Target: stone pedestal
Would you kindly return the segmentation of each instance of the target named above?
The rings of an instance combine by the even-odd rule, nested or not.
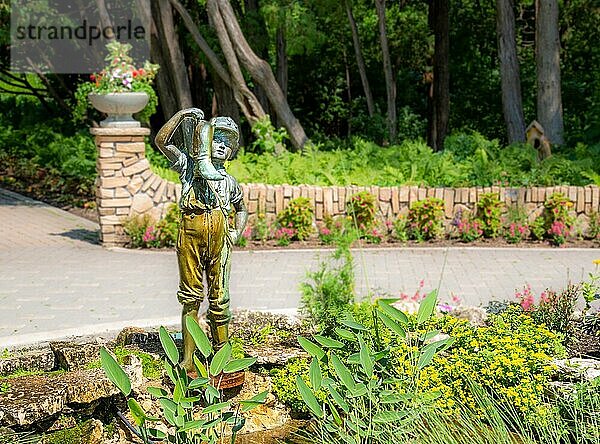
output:
[[[149,163],[145,156],[145,137],[151,133],[148,128],[93,128],[90,132],[94,135],[98,154],[97,164],[96,201],[99,215],[102,245],[108,247],[124,246],[129,240],[123,229],[125,219],[134,215],[148,214],[156,222],[166,212],[168,205],[176,201],[180,193],[181,186],[167,181],[156,175],[151,171]]]

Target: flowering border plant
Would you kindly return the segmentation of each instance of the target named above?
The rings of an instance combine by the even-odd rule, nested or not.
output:
[[[102,94],[126,92],[144,92],[148,94],[149,101],[145,108],[137,115],[142,122],[147,122],[150,116],[155,113],[157,104],[157,97],[152,85],[154,79],[159,68],[158,64],[153,64],[146,60],[142,66],[136,66],[133,59],[129,54],[132,45],[113,41],[106,45],[108,53],[105,59],[108,64],[100,73],[90,74],[90,82],[84,82],[79,85],[75,94],[76,102],[73,113],[74,120],[83,120],[88,109],[88,94]]]

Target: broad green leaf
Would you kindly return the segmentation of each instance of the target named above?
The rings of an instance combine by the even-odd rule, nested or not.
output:
[[[198,349],[202,354],[206,359],[212,354],[213,350],[210,341],[205,333],[194,318],[186,315],[186,326],[196,345]]]
[[[194,364],[196,368],[198,373],[201,377],[208,378],[208,372],[205,366],[196,355],[195,353],[193,356]]]
[[[163,348],[168,358],[173,365],[178,364],[179,360],[179,353],[174,341],[171,336],[164,327],[161,326],[159,330],[159,338]]]
[[[176,415],[174,416],[175,424],[178,427],[182,427],[185,423],[185,417],[183,416]]]
[[[159,402],[163,408],[164,411],[169,411],[175,413],[177,410],[177,404],[175,403],[171,400],[167,398],[163,398],[159,399]]]
[[[242,412],[248,411],[260,405],[264,404],[265,401],[269,393],[268,391],[264,391],[247,400],[239,401],[242,406]]]
[[[360,353],[354,353],[347,358],[347,362],[350,364],[353,364],[360,365]]]
[[[349,412],[349,405],[335,388],[331,386],[328,386],[327,388],[335,402],[347,413]]]
[[[372,419],[376,423],[387,423],[399,421],[403,419],[407,416],[408,412],[406,411],[380,411],[375,414]]]
[[[332,414],[334,419],[334,422],[339,426],[343,425],[342,424],[342,420],[338,412],[333,403],[331,400],[327,399],[327,403]]]
[[[149,436],[158,440],[167,438],[166,437],[166,434],[163,432],[157,429],[149,428],[148,430],[148,434]]]
[[[204,414],[212,413],[218,411],[219,411],[230,408],[231,406],[231,402],[221,402],[223,403],[219,403],[211,405],[210,405],[202,410],[203,415]]]
[[[140,427],[144,424],[147,418],[147,414],[145,413],[143,409],[135,399],[131,398],[128,401],[128,407],[136,425]]]
[[[324,415],[322,408],[312,391],[308,387],[301,377],[297,375],[296,380],[296,384],[299,390],[301,396],[303,400],[313,414],[318,418],[322,418]]]
[[[423,341],[428,341],[428,340],[433,338],[439,334],[440,334],[440,330],[434,330],[424,334],[422,338]]]
[[[368,329],[364,326],[351,319],[342,319],[340,322],[344,325],[354,330],[363,331],[367,331]]]
[[[418,310],[417,317],[417,321],[418,325],[420,325],[427,321],[431,316],[436,306],[437,302],[437,292],[438,291],[434,290],[427,295],[421,302]]]
[[[435,391],[431,392],[428,392],[420,395],[420,399],[423,401],[429,402],[434,400],[438,398],[442,395],[441,391]]]
[[[370,355],[370,351],[367,344],[363,341],[362,335],[358,335],[359,344],[360,348],[360,359],[361,365],[365,373],[369,379],[373,377],[373,369],[374,365],[372,359]]]
[[[437,349],[433,348],[428,348],[430,349],[423,350],[420,356],[419,355],[418,363],[417,365],[419,369],[422,369],[430,363],[435,355]]]
[[[320,360],[325,356],[324,350],[320,347],[302,336],[298,336],[297,339],[301,347],[310,355]]]
[[[320,367],[318,361],[314,358],[313,358],[310,365],[309,372],[310,380],[313,390],[317,391],[321,388],[322,380],[322,375]]]
[[[338,328],[335,329],[336,334],[342,338],[347,340],[354,341],[356,340],[356,337],[354,333],[348,330],[344,329],[338,327]]]
[[[166,372],[169,377],[170,380],[175,384],[178,379],[177,375],[175,373],[173,366],[169,363],[167,359],[166,358],[163,362],[164,367]]]
[[[379,309],[383,311],[389,317],[397,322],[400,322],[402,325],[407,326],[409,322],[408,318],[405,313],[386,303],[380,300],[378,305]]]
[[[349,369],[346,367],[335,353],[331,353],[331,362],[337,375],[344,385],[351,391],[355,386],[355,382]]]
[[[210,379],[208,378],[200,377],[191,381],[189,385],[189,389],[196,389],[205,387],[210,381]]]
[[[101,365],[108,378],[126,397],[131,393],[131,383],[128,376],[106,349],[103,346],[100,350]]]
[[[223,369],[224,373],[231,373],[246,369],[253,365],[257,360],[257,358],[245,358],[233,360],[228,362]]]
[[[344,347],[344,343],[324,336],[318,335],[314,335],[313,338],[320,344],[324,347],[331,348],[340,348]]]
[[[211,385],[208,385],[204,392],[205,396],[205,398],[209,404],[215,399],[221,398],[220,397],[220,393],[216,388]]]
[[[356,385],[353,388],[349,390],[349,396],[355,398],[355,397],[359,397],[365,395],[367,392],[367,388],[364,383],[360,383]]]
[[[157,397],[158,398],[163,397],[168,395],[168,392],[162,388],[158,387],[147,387],[147,392],[153,396]]]
[[[232,348],[230,343],[226,343],[221,349],[217,351],[211,361],[209,369],[212,376],[218,376],[221,372],[226,364],[229,360],[231,356]]]
[[[377,311],[377,315],[382,321],[389,329],[403,338],[406,338],[406,332],[402,326],[397,322],[392,319],[381,311]]]
[[[184,425],[177,430],[178,433],[185,432],[190,430],[199,429],[203,427],[206,422],[205,420],[196,420],[192,421],[189,421],[184,423]]]
[[[440,348],[444,347],[449,340],[451,338],[447,338],[428,344],[422,348],[422,352],[424,352],[430,349],[434,349],[437,352]]]
[[[175,385],[175,387],[173,393],[173,401],[177,403],[179,403],[184,396],[185,392],[181,379],[178,379]]]
[[[169,424],[173,426],[176,426],[175,418],[175,414],[174,412],[163,408],[163,414]]]

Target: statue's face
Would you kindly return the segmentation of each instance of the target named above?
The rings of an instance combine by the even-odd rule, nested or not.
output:
[[[234,142],[228,136],[225,132],[218,129],[215,129],[213,137],[212,152],[212,158],[218,160],[224,161],[228,159],[231,155],[233,151],[234,147],[232,146]]]

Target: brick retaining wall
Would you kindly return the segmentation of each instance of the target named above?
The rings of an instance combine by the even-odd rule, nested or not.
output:
[[[518,188],[492,187],[449,188],[431,188],[412,186],[386,187],[331,186],[243,184],[244,196],[251,218],[263,212],[270,221],[294,198],[307,197],[313,202],[317,221],[322,220],[325,215],[335,216],[345,213],[345,204],[351,195],[365,190],[376,196],[380,217],[391,219],[407,211],[412,203],[430,197],[437,197],[444,201],[446,218],[451,219],[458,210],[471,212],[481,193],[497,192],[502,201],[509,205],[520,205],[532,219],[542,212],[544,200],[554,192],[561,192],[575,203],[573,210],[582,225],[587,225],[587,217],[593,212],[600,212],[600,188],[596,186],[575,187],[570,186]],[[90,132],[94,135],[98,154],[97,166],[96,199],[100,219],[101,241],[104,246],[123,246],[129,241],[123,230],[123,220],[133,215],[149,214],[153,219],[158,219],[164,215],[170,203],[177,201],[181,193],[181,185],[169,182],[153,173],[145,156],[144,138],[151,132],[145,128],[93,128]]]

